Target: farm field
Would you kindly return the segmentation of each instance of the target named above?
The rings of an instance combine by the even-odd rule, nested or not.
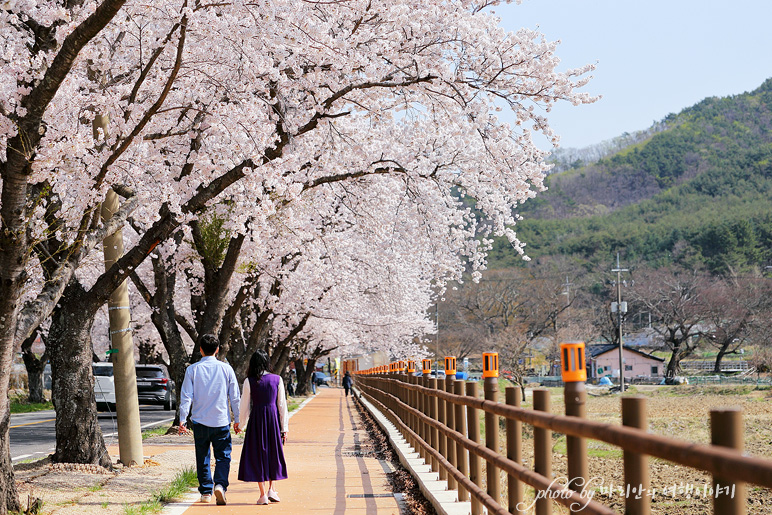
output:
[[[648,400],[649,430],[655,434],[705,444],[710,443],[709,409],[729,406],[742,408],[743,412],[746,454],[772,459],[772,391],[768,388],[756,389],[752,386],[720,387],[684,385],[663,387],[649,386],[632,387],[630,394],[644,395]],[[711,486],[711,475],[659,459],[650,458],[652,513],[666,515],[700,515],[712,513],[711,496],[705,489]],[[624,509],[622,450],[599,441],[587,440],[589,469],[594,499],[623,513]],[[599,390],[590,390],[587,403],[588,418],[599,422],[621,424],[621,411],[620,396]],[[772,503],[772,490],[748,485],[748,514],[768,514]],[[555,478],[565,478],[567,470],[565,435],[553,433],[553,472]],[[526,466],[533,468],[533,427],[523,425],[523,459]],[[552,412],[558,414],[564,414],[563,393],[561,388],[552,388]],[[530,505],[533,498],[533,491],[526,487],[526,504]],[[569,513],[561,506],[554,504],[553,513]],[[531,407],[531,393],[529,389],[523,407]],[[505,432],[501,430],[502,453],[505,453]],[[502,473],[502,492],[506,492],[506,479]]]

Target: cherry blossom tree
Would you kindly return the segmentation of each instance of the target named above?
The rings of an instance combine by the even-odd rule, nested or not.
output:
[[[9,3],[0,13],[0,26],[4,47],[0,85],[0,173],[2,177],[0,250],[0,481],[5,499],[0,510],[18,509],[8,451],[7,373],[14,348],[50,315],[65,290],[82,305],[75,319],[57,316],[60,342],[82,342],[95,313],[113,290],[159,245],[225,192],[234,208],[233,226],[243,228],[247,220],[259,228],[284,205],[294,202],[303,192],[337,183],[353,187],[368,175],[398,177],[409,197],[437,227],[444,226],[453,246],[476,270],[483,266],[488,243],[482,228],[508,237],[516,250],[523,251],[513,229],[516,205],[540,190],[546,153],[534,147],[530,134],[536,130],[556,139],[544,116],[557,101],[588,102],[594,99],[576,89],[585,84],[590,67],[558,73],[555,46],[533,31],[504,32],[482,4],[459,0],[447,2],[400,0],[376,4],[355,0],[349,2],[193,3],[183,0],[144,3],[76,0]],[[102,238],[119,227],[130,213],[141,235],[116,264],[89,284],[73,284],[74,272]],[[82,349],[61,348],[70,354],[67,371],[83,388],[93,379]],[[126,196],[122,209],[110,220],[101,224],[96,207],[110,187]],[[457,195],[472,197],[490,225],[481,226],[473,213],[458,209]],[[500,109],[513,112],[514,128],[495,117]]]
[[[762,341],[768,324],[771,303],[769,299],[772,285],[767,281],[749,277],[739,277],[735,278],[717,278],[704,284],[700,299],[704,309],[702,336],[704,340],[717,349],[713,372],[717,374],[721,374],[721,363],[726,354],[739,354],[741,348],[747,346],[749,342]]]
[[[666,368],[666,377],[673,377],[679,374],[681,360],[694,353],[700,343],[699,337],[704,327],[707,305],[702,297],[709,279],[698,271],[675,269],[643,270],[636,273],[634,284],[628,288],[630,298],[638,310],[649,311],[656,322],[652,327],[656,334],[663,340],[665,346],[672,352]]]

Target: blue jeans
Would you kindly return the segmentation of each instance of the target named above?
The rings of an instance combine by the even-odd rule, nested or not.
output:
[[[194,437],[197,468],[197,476],[199,484],[199,491],[201,495],[212,494],[215,485],[221,485],[227,492],[231,457],[231,435],[229,426],[219,427],[211,427],[191,422]],[[214,481],[212,480],[210,462],[210,445],[213,450],[216,462],[215,466]]]

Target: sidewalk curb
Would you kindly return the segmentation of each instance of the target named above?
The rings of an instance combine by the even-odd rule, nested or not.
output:
[[[400,462],[416,480],[423,495],[433,506],[439,515],[471,515],[471,502],[458,502],[456,490],[447,490],[447,481],[439,481],[437,472],[432,472],[430,467],[406,441],[396,428],[383,414],[361,395],[360,391],[356,389],[359,399],[387,435],[392,447],[398,455]]]
[[[190,493],[186,494],[180,501],[166,504],[159,514],[161,515],[181,515],[197,501],[199,497],[199,494],[197,488],[193,487]],[[288,420],[292,418],[297,413],[306,405],[313,400],[316,396],[310,396],[299,405],[297,409],[293,410],[288,416]]]

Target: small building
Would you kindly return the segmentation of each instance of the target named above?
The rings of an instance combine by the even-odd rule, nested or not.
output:
[[[619,378],[619,347],[615,344],[599,344],[586,346],[586,358],[588,378],[596,380],[602,377]],[[665,368],[663,359],[624,344],[623,353],[624,375],[626,379],[639,378],[656,378],[663,377]]]

